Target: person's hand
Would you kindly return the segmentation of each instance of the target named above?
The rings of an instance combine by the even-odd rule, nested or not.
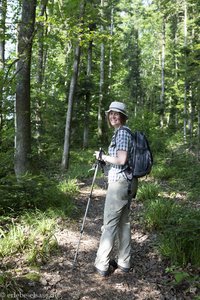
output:
[[[106,156],[103,150],[99,151],[95,151],[94,155],[98,161],[100,161],[104,164],[106,164],[108,156]]]
[[[103,151],[95,151],[94,156],[95,156],[97,160],[102,160],[102,155]]]

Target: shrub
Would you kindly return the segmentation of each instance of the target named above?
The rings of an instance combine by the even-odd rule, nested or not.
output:
[[[163,231],[167,225],[171,222],[171,215],[173,210],[176,209],[176,204],[171,200],[170,200],[163,198],[159,198],[154,200],[146,201],[145,204],[145,208],[144,219],[145,225],[149,230],[153,230],[154,229]]]
[[[0,257],[10,256],[17,253],[21,253],[25,254],[27,262],[31,264],[36,264],[46,262],[50,254],[53,250],[57,248],[57,241],[55,237],[55,232],[57,224],[56,218],[52,218],[48,213],[44,213],[39,211],[33,212],[28,212],[28,211],[22,215],[20,219],[12,220],[11,224],[1,229],[0,252]]]
[[[166,227],[163,234],[161,236],[161,240],[160,249],[162,254],[170,259],[172,263],[183,266],[189,263],[194,266],[199,267],[200,265],[200,238],[199,240],[200,232],[200,211],[188,210],[182,208],[178,210],[178,214],[174,211],[171,217],[169,222]]]
[[[64,184],[59,184],[55,181],[48,178],[42,175],[32,175],[28,174],[24,176],[18,182],[14,176],[9,176],[5,177],[0,180],[0,191],[1,195],[0,206],[0,211],[4,212],[17,211],[25,209],[38,209],[45,210],[50,207],[61,208],[68,213],[69,213],[73,206],[72,201],[71,201],[74,196],[78,191],[77,182],[75,181],[69,181]],[[62,186],[65,185],[65,188]]]
[[[147,182],[140,185],[137,194],[137,199],[141,201],[144,201],[152,199],[156,199],[158,196],[160,189],[158,185],[150,183]]]

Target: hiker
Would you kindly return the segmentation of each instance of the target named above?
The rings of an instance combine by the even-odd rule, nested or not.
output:
[[[131,153],[131,134],[122,127],[126,127],[126,122],[128,118],[125,103],[115,101],[110,104],[109,108],[106,112],[107,120],[109,126],[114,128],[114,133],[108,151],[108,155],[104,154],[101,155],[101,159],[109,166],[108,177],[108,187],[106,195],[104,210],[104,220],[102,228],[102,233],[99,246],[96,257],[95,264],[95,269],[101,276],[105,277],[109,275],[113,270],[117,268],[126,273],[129,272],[131,265],[131,231],[129,219],[130,205],[132,199],[136,196],[138,181],[135,177],[127,179],[126,171],[127,171]],[[116,260],[111,257],[116,240],[118,241],[117,248],[117,258]],[[95,151],[95,155],[98,160],[99,157],[99,151]]]

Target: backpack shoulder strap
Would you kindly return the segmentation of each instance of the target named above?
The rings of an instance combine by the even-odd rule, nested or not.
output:
[[[117,134],[119,130],[125,130],[131,134],[133,136],[134,136],[133,132],[127,127],[122,126],[122,127],[119,128],[116,133]]]
[[[135,144],[136,142],[136,137],[135,133],[134,133],[127,127],[122,126],[122,127],[119,128],[116,132],[114,137],[115,141],[116,144],[116,139],[117,135],[120,130],[124,130],[128,132],[131,136],[132,138],[132,142],[133,140]]]

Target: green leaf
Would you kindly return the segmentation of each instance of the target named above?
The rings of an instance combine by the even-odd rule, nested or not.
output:
[[[178,284],[179,283],[183,281],[185,279],[191,276],[186,272],[178,272],[174,274],[175,280]]]

